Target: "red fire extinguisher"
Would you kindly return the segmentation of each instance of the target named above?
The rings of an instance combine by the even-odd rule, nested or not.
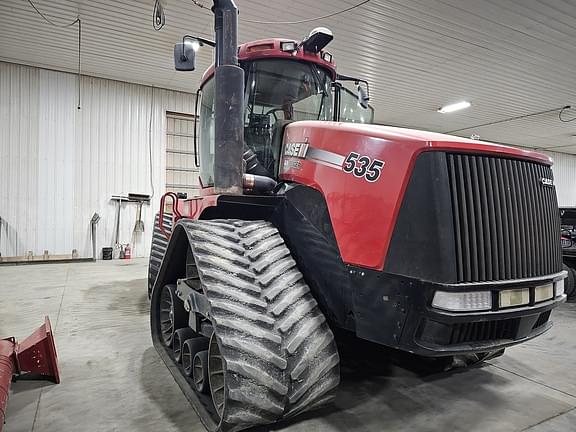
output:
[[[131,248],[129,244],[126,244],[124,251],[124,259],[131,259]]]

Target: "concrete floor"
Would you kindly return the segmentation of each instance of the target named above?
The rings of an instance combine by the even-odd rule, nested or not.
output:
[[[50,314],[55,332],[62,379],[61,385],[20,380],[12,385],[4,432],[58,432],[133,431],[192,432],[205,430],[152,347],[149,334],[146,289],[146,260],[127,261],[0,267],[0,336],[25,337],[43,322],[43,314]],[[553,316],[556,324],[551,331],[536,340],[508,350],[504,356],[483,366],[459,372],[425,375],[387,364],[378,375],[362,374],[353,370],[346,371],[335,406],[274,430],[298,432],[339,431],[576,431],[576,304],[562,306]]]

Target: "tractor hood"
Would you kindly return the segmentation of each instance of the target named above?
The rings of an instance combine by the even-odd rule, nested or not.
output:
[[[291,123],[285,128],[279,166],[279,176],[281,180],[310,187],[322,193],[325,198],[342,258],[347,263],[372,269],[381,270],[395,224],[397,215],[417,160],[426,153],[436,153],[445,160],[438,171],[429,171],[429,182],[447,181],[448,159],[453,154],[470,156],[472,161],[488,159],[499,161],[519,160],[523,163],[549,168],[553,161],[548,156],[538,153],[500,145],[436,133],[385,126],[315,121],[299,121]],[[553,188],[551,173],[543,178],[533,175],[527,181]],[[515,181],[502,175],[494,177],[494,182]],[[534,172],[547,171],[535,167]]]
[[[470,152],[486,154],[494,154],[499,156],[531,160],[552,166],[552,159],[546,155],[536,152],[484,141],[470,139],[446,134],[389,126],[345,123],[310,121],[301,121],[290,124],[286,129],[286,138],[296,135],[301,136],[323,134],[335,135],[347,140],[351,140],[357,144],[361,141],[368,140],[368,142],[377,145],[395,144],[408,146],[418,153],[429,150],[443,150],[461,152]]]

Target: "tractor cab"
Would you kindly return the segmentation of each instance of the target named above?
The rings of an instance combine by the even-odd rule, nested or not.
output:
[[[247,73],[245,100],[246,106],[244,120],[244,137],[246,145],[252,149],[270,177],[276,177],[279,155],[282,143],[283,128],[290,122],[301,120],[322,120],[329,121],[333,119],[333,101],[332,80],[329,71],[316,64],[289,59],[261,59],[246,63]]]
[[[280,153],[284,128],[289,123],[302,120],[337,121],[360,123],[372,123],[374,112],[368,101],[367,93],[364,88],[368,83],[359,79],[338,75],[331,54],[318,48],[318,44],[305,44],[317,34],[331,35],[327,29],[317,29],[303,42],[281,39],[269,39],[242,44],[238,50],[239,66],[244,70],[244,137],[245,149],[254,153],[260,167],[257,174],[277,179]],[[214,185],[215,121],[215,91],[214,66],[203,75],[199,93],[199,128],[200,178],[204,186]],[[344,81],[353,81],[359,90],[356,94],[344,85]],[[184,50],[187,42],[183,41],[182,48],[175,47],[175,55],[180,57],[178,50]]]

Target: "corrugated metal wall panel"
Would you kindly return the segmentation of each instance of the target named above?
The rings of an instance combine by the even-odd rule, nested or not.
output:
[[[554,177],[558,199],[558,203],[560,207],[576,207],[576,156],[557,152],[543,152],[550,156],[554,161],[553,169]]]
[[[75,248],[72,229],[73,223],[74,184],[74,169],[76,145],[76,103],[75,76],[51,71],[40,70],[39,80],[38,119],[39,132],[37,152],[38,162],[36,175],[30,178],[36,180],[36,188],[38,195],[37,204],[36,238],[35,247],[26,248],[40,254],[45,249],[52,253],[70,253]],[[35,187],[31,183],[30,188]]]
[[[193,114],[195,95],[91,77],[81,77],[82,98],[81,109],[77,110],[77,79],[74,75],[0,62],[0,216],[7,221],[3,224],[0,251],[5,256],[23,255],[30,250],[39,255],[46,249],[52,254],[68,254],[76,248],[81,256],[91,255],[90,219],[95,211],[103,217],[98,225],[97,249],[108,246],[114,242],[116,213],[114,203],[109,200],[112,195],[132,192],[152,194],[149,161],[149,139],[152,144],[152,169],[155,194],[151,206],[143,206],[144,235],[132,235],[136,214],[136,204],[122,204],[120,242],[133,244],[135,256],[147,256],[151,238],[153,217],[165,185],[166,111]]]
[[[0,68],[0,217],[2,221],[0,236],[0,253],[5,256],[12,255],[17,251],[24,251],[27,245],[35,244],[37,219],[37,175],[39,127],[38,129],[39,70],[3,64]]]

